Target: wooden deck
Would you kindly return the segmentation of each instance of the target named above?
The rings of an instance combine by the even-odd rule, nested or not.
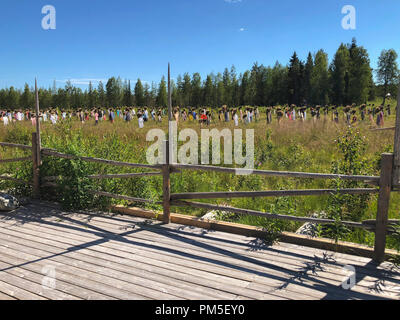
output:
[[[176,225],[163,225],[159,222],[127,216],[98,213],[65,213],[54,204],[35,202],[14,212],[0,215],[0,299],[84,299],[99,300],[103,299],[212,300],[258,299],[262,300],[285,299],[307,300],[322,299],[400,299],[400,272],[388,263],[378,266],[368,259],[281,243],[270,247],[258,239]],[[342,268],[347,264],[356,268],[356,285],[350,290],[342,289],[342,284],[349,272]]]

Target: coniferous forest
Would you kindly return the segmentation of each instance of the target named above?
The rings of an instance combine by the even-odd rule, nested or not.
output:
[[[380,98],[384,99],[390,93],[392,97],[396,97],[398,81],[397,54],[395,50],[383,50],[379,58],[377,70],[372,69],[368,51],[354,39],[350,44],[341,44],[330,61],[326,52],[322,49],[313,54],[310,52],[304,60],[295,51],[286,65],[277,61],[274,66],[265,66],[257,62],[250,69],[238,74],[234,65],[220,73],[209,73],[204,80],[199,73],[178,75],[172,83],[172,101],[174,106],[211,107],[218,107],[225,105],[232,107],[247,105],[253,106],[296,105],[335,105],[362,104]],[[132,106],[167,107],[167,83],[164,76],[159,83],[147,83],[137,79],[136,83],[116,77],[111,77],[106,83],[90,84],[86,90],[74,86],[69,80],[63,88],[57,87],[55,80],[52,87],[39,89],[40,106],[44,109],[53,108],[71,109],[82,108]],[[11,110],[22,109],[30,109],[34,107],[34,91],[32,86],[26,83],[24,88],[9,87],[0,90],[0,106]]]

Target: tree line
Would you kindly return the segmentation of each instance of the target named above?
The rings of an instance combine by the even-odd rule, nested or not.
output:
[[[225,69],[223,73],[208,74],[203,81],[199,73],[178,75],[176,81],[171,81],[173,106],[218,107],[225,105],[231,107],[246,106],[305,105],[336,105],[363,104],[382,96],[384,105],[387,93],[396,96],[399,79],[399,71],[397,63],[397,54],[394,49],[383,50],[379,58],[377,71],[371,68],[368,52],[353,39],[352,43],[340,45],[330,63],[326,52],[322,49],[313,54],[309,53],[305,61],[301,60],[295,51],[287,65],[276,62],[274,66],[266,66],[255,63],[252,68],[238,75],[234,66]],[[68,80],[64,88],[57,88],[55,82],[52,88],[39,88],[40,107],[44,109],[53,108],[73,109],[80,108],[135,106],[142,107],[166,107],[168,103],[167,84],[164,76],[159,83],[149,84],[138,79],[134,87],[129,80],[122,81],[120,77],[111,77],[105,85],[101,81],[95,88],[91,82],[86,90],[74,86]],[[12,87],[0,89],[0,107],[10,109],[22,109],[33,108],[35,104],[34,90],[27,83],[21,91]],[[376,72],[376,82],[372,75]]]

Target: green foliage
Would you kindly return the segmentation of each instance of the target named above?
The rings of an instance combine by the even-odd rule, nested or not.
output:
[[[322,227],[323,234],[336,240],[348,238],[352,230],[342,225],[341,221],[345,220],[350,221],[361,221],[365,216],[369,206],[369,202],[371,198],[370,194],[360,195],[336,194],[329,197],[327,212],[328,218],[335,220],[335,224]],[[356,175],[367,175],[371,173],[372,165],[364,156],[367,144],[365,137],[360,134],[356,129],[349,127],[337,140],[337,145],[342,157],[341,159],[333,162],[332,167],[333,172],[337,174]],[[337,179],[332,182],[331,187],[336,190],[351,188],[359,188],[366,187],[365,184],[355,181],[349,181]]]

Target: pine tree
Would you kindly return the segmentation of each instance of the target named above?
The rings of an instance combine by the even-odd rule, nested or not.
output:
[[[192,77],[191,85],[192,89],[192,105],[195,107],[200,107],[202,104],[203,106],[202,92],[201,81],[201,77],[199,73],[194,73]]]
[[[160,107],[167,107],[168,105],[168,98],[166,85],[166,81],[164,76],[163,76],[160,83],[158,91],[157,100],[157,106]]]
[[[106,97],[104,87],[102,81],[100,81],[98,87],[98,101],[99,107],[103,108],[104,107],[106,106]]]
[[[351,103],[367,103],[370,90],[373,83],[372,76],[372,70],[370,66],[370,62],[368,54],[366,49],[361,46],[358,46],[355,39],[353,39],[352,43],[349,47],[350,56],[349,81],[348,83],[349,93],[348,101]]]
[[[212,107],[216,104],[214,104],[213,95],[214,88],[212,79],[211,75],[208,75],[204,84],[203,97],[204,105],[208,107]]]
[[[302,84],[301,80],[302,76],[302,71],[301,62],[298,57],[296,51],[292,56],[289,64],[288,73],[288,104],[294,104],[299,105],[303,102],[302,99]]]
[[[339,47],[330,66],[329,73],[330,71],[330,76],[331,98],[332,102],[337,105],[341,105],[350,103],[348,95],[348,86],[350,59],[350,53],[348,48],[342,43]]]
[[[311,91],[312,93],[311,79],[314,66],[314,61],[311,52],[309,52],[305,66],[304,71],[304,96],[305,100],[307,103],[311,102]]]
[[[311,76],[311,86],[312,90],[311,91],[312,103],[316,105],[316,104],[321,105],[326,105],[329,100],[328,95],[329,97],[329,84],[328,61],[328,57],[326,53],[321,49],[316,53],[314,65]]]
[[[129,107],[133,105],[133,97],[132,93],[130,80],[129,80],[125,83],[124,90],[124,95],[123,102],[124,106]]]
[[[89,83],[88,94],[88,102],[87,107],[91,109],[92,108],[95,106],[95,98],[93,94],[93,88],[91,80]]]
[[[31,91],[28,84],[26,83],[25,82],[24,90],[21,96],[20,103],[20,104],[22,108],[26,108],[33,109],[35,105],[35,100],[33,92],[31,92]]]
[[[115,77],[111,77],[108,81],[106,85],[106,89],[107,105],[109,107],[114,108],[120,105],[120,90],[119,81]]]
[[[146,104],[145,103],[144,91],[142,83],[140,79],[138,79],[136,84],[135,87],[135,102],[137,106],[142,107]]]

